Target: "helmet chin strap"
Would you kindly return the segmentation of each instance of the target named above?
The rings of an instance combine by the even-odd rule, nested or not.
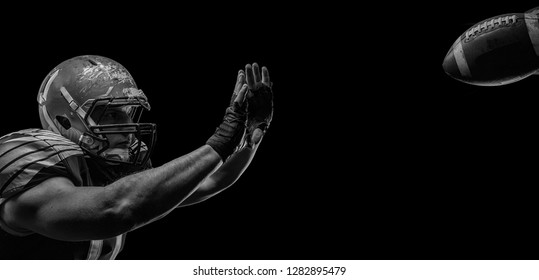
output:
[[[92,151],[96,153],[103,148],[106,144],[102,143],[102,140],[96,139],[88,135],[83,133],[79,130],[73,127],[66,129],[55,119],[50,121],[53,123],[52,128],[56,128],[59,134],[69,139],[83,147],[88,150]]]

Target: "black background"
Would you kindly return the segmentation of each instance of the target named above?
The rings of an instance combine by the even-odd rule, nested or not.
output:
[[[538,76],[533,76],[513,84],[497,87],[483,87],[467,85],[452,79],[444,73],[440,63],[455,40],[470,27],[483,20],[501,14],[525,11],[534,7],[537,3],[527,3],[498,5],[479,3],[444,3],[437,7],[427,8],[425,14],[417,14],[409,24],[419,27],[415,32],[403,32],[400,42],[406,42],[407,46],[400,48],[400,60],[395,64],[398,71],[391,92],[393,116],[402,115],[402,119],[387,119],[398,126],[393,131],[398,139],[393,157],[395,174],[402,173],[399,179],[403,186],[403,195],[413,206],[402,203],[403,214],[412,218],[417,227],[410,227],[407,236],[417,244],[417,250],[409,250],[412,256],[423,258],[490,259],[508,259],[537,258],[533,252],[537,247],[533,223],[536,213],[535,161],[537,137],[535,137]],[[387,80],[392,81],[392,75],[386,75]]]
[[[112,58],[127,68],[150,99],[152,110],[144,119],[158,124],[158,141],[153,160],[156,166],[198,148],[210,136],[221,119],[234,86],[237,71],[247,63],[255,62],[268,67],[274,84],[275,110],[273,123],[250,167],[233,187],[204,203],[179,209],[159,221],[128,234],[126,246],[118,259],[534,259],[537,246],[535,224],[536,219],[535,132],[538,75],[510,85],[493,88],[476,87],[453,80],[444,73],[441,64],[447,51],[458,36],[475,23],[498,14],[527,11],[534,5],[485,6],[468,4],[465,8],[446,3],[436,7],[412,6],[353,10],[348,7],[288,7],[265,13],[237,11],[225,14],[211,13],[204,9],[162,9],[128,17],[78,15],[7,31],[3,62],[2,134],[39,125],[36,98],[41,81],[49,71],[63,60],[81,54],[96,54]]]

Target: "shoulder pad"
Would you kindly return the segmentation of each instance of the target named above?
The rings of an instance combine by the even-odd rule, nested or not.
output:
[[[11,133],[0,138],[0,198],[6,198],[14,194],[32,187],[36,184],[28,184],[37,174],[45,168],[60,164],[68,157],[73,156],[83,155],[81,148],[77,144],[62,136],[51,131],[39,129],[30,129]]]

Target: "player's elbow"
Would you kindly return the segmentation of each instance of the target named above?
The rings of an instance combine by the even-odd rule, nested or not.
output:
[[[131,231],[136,222],[133,213],[131,204],[127,197],[116,189],[104,187],[95,199],[94,207],[96,216],[94,222],[88,224],[94,224],[100,235],[104,236],[106,238],[115,236]]]
[[[120,234],[128,232],[145,225],[149,223],[161,213],[158,206],[147,201],[144,196],[128,192],[129,194],[111,196],[106,205],[101,209],[104,209],[103,218],[104,223],[110,227],[116,233]]]
[[[134,213],[132,204],[129,200],[125,199],[120,199],[112,202],[108,206],[104,208],[102,215],[102,221],[103,227],[108,229],[109,233],[113,236],[125,233],[130,231],[137,227],[138,222]]]

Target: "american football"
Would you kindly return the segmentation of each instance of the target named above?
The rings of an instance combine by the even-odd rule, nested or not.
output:
[[[443,69],[448,75],[457,80],[470,84],[482,86],[496,86],[509,84],[520,80],[534,74],[539,74],[539,6],[522,13],[509,13],[496,16],[482,21],[472,26],[461,35],[450,48],[443,61]]]

